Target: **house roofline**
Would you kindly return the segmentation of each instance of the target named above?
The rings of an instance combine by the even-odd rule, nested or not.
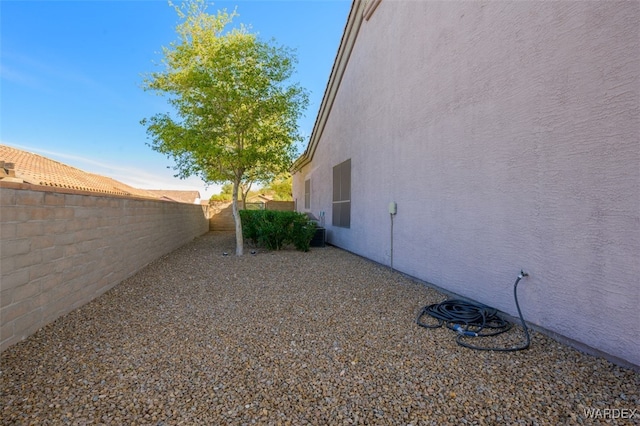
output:
[[[302,155],[295,160],[291,169],[293,174],[312,161],[314,155],[320,140],[347,65],[363,20],[365,17],[365,12],[376,7],[381,0],[369,0],[370,4],[367,9],[367,0],[353,0],[345,28],[323,97],[307,147]]]

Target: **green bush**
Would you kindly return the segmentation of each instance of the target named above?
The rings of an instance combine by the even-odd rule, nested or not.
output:
[[[290,240],[297,250],[306,252],[309,251],[311,241],[316,231],[316,227],[314,223],[310,222],[308,217],[303,214],[297,214],[292,224],[290,236]]]
[[[239,212],[242,224],[243,232],[243,238],[250,240],[253,244],[258,245],[258,226],[257,215],[262,211],[252,210],[240,210]]]
[[[306,215],[301,213],[285,211],[257,210],[240,210],[240,216],[242,221],[243,233],[243,237],[253,242],[253,243],[271,250],[279,250],[288,244],[292,244],[297,249],[303,251],[308,251],[310,247],[310,243],[315,231],[315,225],[311,223]]]
[[[259,217],[258,226],[258,244],[272,250],[280,250],[285,243],[289,234],[289,229],[291,221],[291,212],[281,212],[264,210]]]

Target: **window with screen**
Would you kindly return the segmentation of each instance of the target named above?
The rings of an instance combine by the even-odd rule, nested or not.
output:
[[[332,216],[332,222],[333,226],[349,228],[350,226],[350,207],[351,167],[351,161],[350,159],[333,167],[333,193]]]
[[[306,209],[310,209],[310,179],[306,179],[308,180],[305,180],[305,189],[304,204],[304,208]]]

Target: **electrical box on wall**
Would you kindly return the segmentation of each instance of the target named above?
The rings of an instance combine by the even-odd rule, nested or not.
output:
[[[397,212],[397,203],[393,202],[390,202],[389,205],[388,209],[390,214],[395,215]]]

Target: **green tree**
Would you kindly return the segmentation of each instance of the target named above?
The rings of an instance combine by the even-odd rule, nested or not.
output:
[[[232,182],[232,206],[236,227],[236,255],[243,255],[242,223],[238,211],[238,192],[243,183],[264,181],[289,169],[295,154],[295,143],[301,140],[298,130],[297,120],[309,102],[307,92],[297,84],[289,82],[294,70],[296,58],[292,50],[260,39],[242,26],[226,29],[237,14],[219,10],[216,15],[207,14],[205,0],[189,0],[180,7],[174,6],[181,20],[176,29],[178,40],[163,48],[164,70],[147,75],[143,82],[143,88],[166,96],[175,112],[157,114],[141,122],[147,129],[151,148],[174,159],[178,177],[184,178],[196,174],[209,183]]]
[[[272,195],[274,200],[279,201],[293,201],[292,192],[292,177],[289,173],[285,175],[281,175],[274,179],[265,186],[263,192],[267,194]]]
[[[220,194],[215,194],[211,196],[210,200],[213,201],[231,201],[232,199],[233,185],[230,183],[226,183],[222,185],[221,189]]]
[[[233,183],[225,183],[222,187],[220,193],[212,195],[210,199],[212,201],[232,201],[233,195]],[[244,179],[240,184],[238,196],[242,198],[242,209],[244,209],[246,205],[246,200],[250,193],[251,195],[251,187],[254,182],[249,179]]]

